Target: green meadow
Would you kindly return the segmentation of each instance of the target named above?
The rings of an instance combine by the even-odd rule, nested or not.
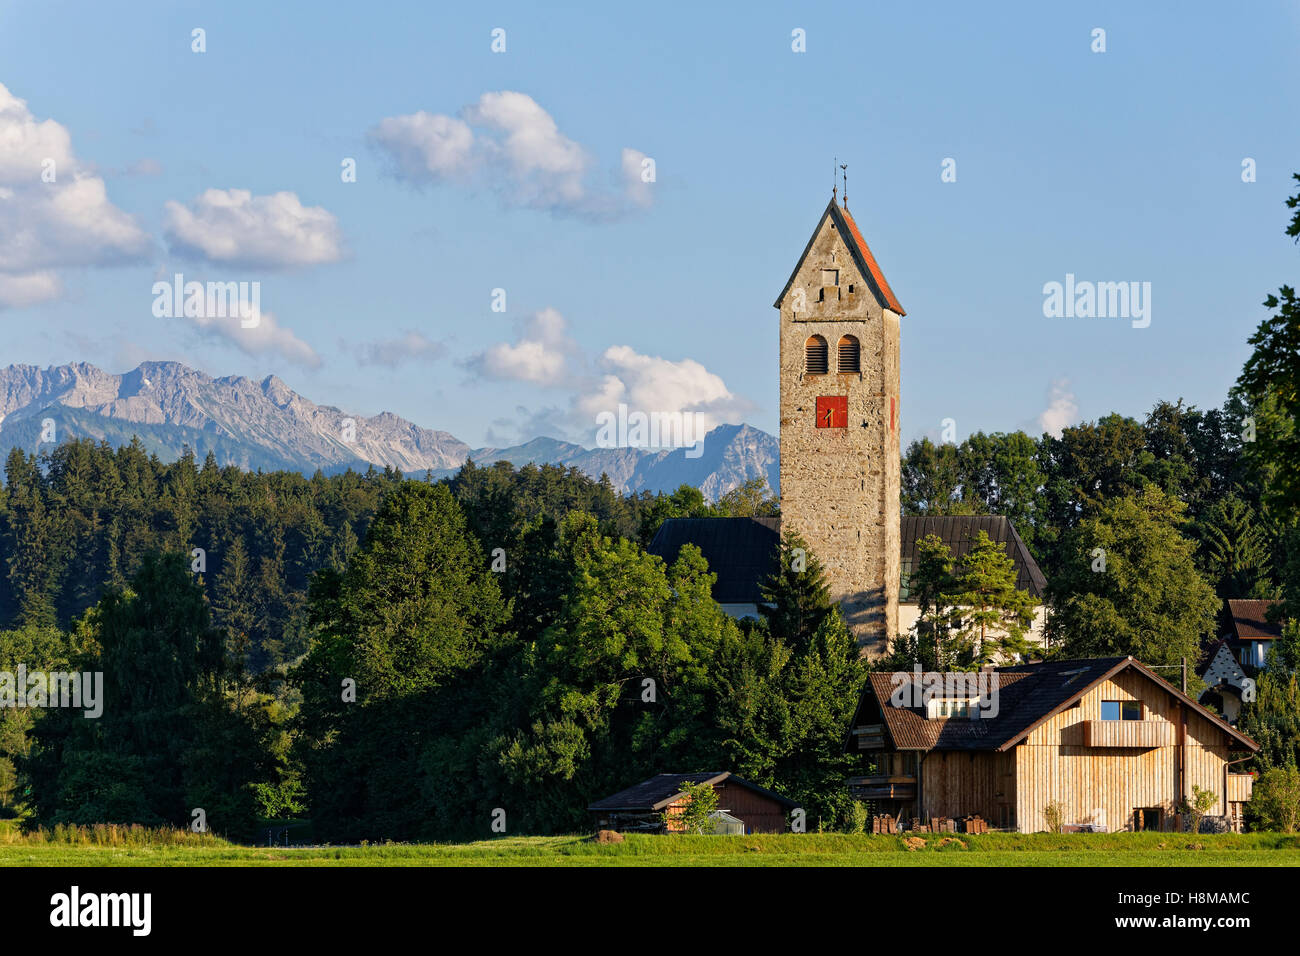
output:
[[[0,830],[0,866],[714,866],[1047,866],[1300,866],[1300,835],[1275,833],[1205,835],[1138,833],[1092,834],[919,834],[915,836],[823,834],[740,836],[628,835],[623,843],[598,843],[588,835],[501,838],[465,843],[290,847],[256,847],[232,844],[212,835],[106,827],[35,834]]]

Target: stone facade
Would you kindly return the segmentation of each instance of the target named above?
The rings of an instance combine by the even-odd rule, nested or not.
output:
[[[830,202],[811,241],[776,305],[780,313],[780,476],[782,528],[797,530],[824,566],[833,596],[840,601],[846,621],[866,654],[883,655],[897,631],[900,548],[900,317],[903,313],[847,212]],[[848,405],[845,427],[817,427],[818,397],[843,397]],[[826,374],[810,374],[805,367],[806,343],[814,334],[827,341],[829,362]],[[838,367],[838,344],[843,336],[854,336],[860,344],[860,372],[841,372]]]

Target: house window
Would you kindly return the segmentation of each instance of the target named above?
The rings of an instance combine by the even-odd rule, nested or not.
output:
[[[805,373],[823,375],[828,373],[828,346],[826,340],[817,334],[807,339],[805,345]]]
[[[932,718],[968,718],[972,717],[972,711],[978,702],[970,699],[944,698],[933,698],[928,702],[927,717]]]
[[[1140,701],[1127,700],[1123,701],[1102,701],[1101,706],[1101,720],[1115,720],[1138,721],[1142,720],[1142,706]]]
[[[825,269],[822,272],[822,287],[831,287],[838,286],[838,270],[833,269],[829,270]]]
[[[845,335],[838,341],[838,372],[843,373],[855,373],[860,372],[860,346],[857,338],[850,335]]]

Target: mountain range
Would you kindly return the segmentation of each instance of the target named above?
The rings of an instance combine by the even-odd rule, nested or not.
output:
[[[706,434],[700,458],[686,458],[685,449],[591,448],[545,436],[506,448],[474,448],[447,432],[424,428],[387,411],[369,418],[310,401],[272,374],[259,382],[239,375],[216,378],[177,362],[147,362],[124,374],[112,374],[85,362],[42,368],[16,364],[0,370],[0,453],[18,446],[31,453],[72,437],[103,440],[117,447],[137,436],[145,449],[165,461],[177,460],[189,446],[201,462],[211,450],[219,464],[252,469],[334,473],[348,469],[390,466],[410,475],[431,471],[436,478],[452,474],[471,458],[480,465],[505,460],[515,465],[550,463],[577,468],[596,479],[605,473],[618,491],[671,491],[683,484],[695,485],[713,500],[747,480],[762,476],[775,491],[778,485],[778,443],[773,436],[747,425],[719,425]]]

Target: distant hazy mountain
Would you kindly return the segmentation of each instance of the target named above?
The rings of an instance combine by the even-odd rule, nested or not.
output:
[[[272,375],[259,382],[239,376],[214,378],[176,362],[149,362],[124,375],[113,375],[85,362],[43,369],[19,364],[0,370],[0,452],[15,446],[36,451],[47,419],[53,420],[55,440],[87,436],[117,446],[137,435],[147,450],[168,461],[177,459],[188,445],[201,461],[211,450],[219,463],[251,469],[337,472],[349,467],[391,466],[409,474],[451,474],[470,457],[482,465],[505,459],[516,465],[550,463],[576,467],[595,478],[604,472],[619,491],[671,490],[686,482],[715,498],[748,479],[763,475],[775,490],[778,481],[777,442],[772,436],[746,425],[722,425],[707,434],[700,458],[686,458],[685,450],[653,451],[627,448],[591,449],[550,438],[538,438],[516,447],[473,449],[447,432],[425,429],[388,412],[367,418],[309,401]]]
[[[615,487],[623,491],[672,491],[684,483],[698,487],[712,500],[748,480],[762,475],[774,491],[778,489],[779,475],[778,441],[772,436],[750,425],[719,425],[706,434],[700,458],[687,458],[685,449],[656,451],[628,448],[588,449],[579,445],[549,438],[538,438],[514,447],[477,449],[469,453],[476,463],[485,464],[504,459],[517,466],[529,463],[550,463],[575,467],[594,477],[606,473]]]

